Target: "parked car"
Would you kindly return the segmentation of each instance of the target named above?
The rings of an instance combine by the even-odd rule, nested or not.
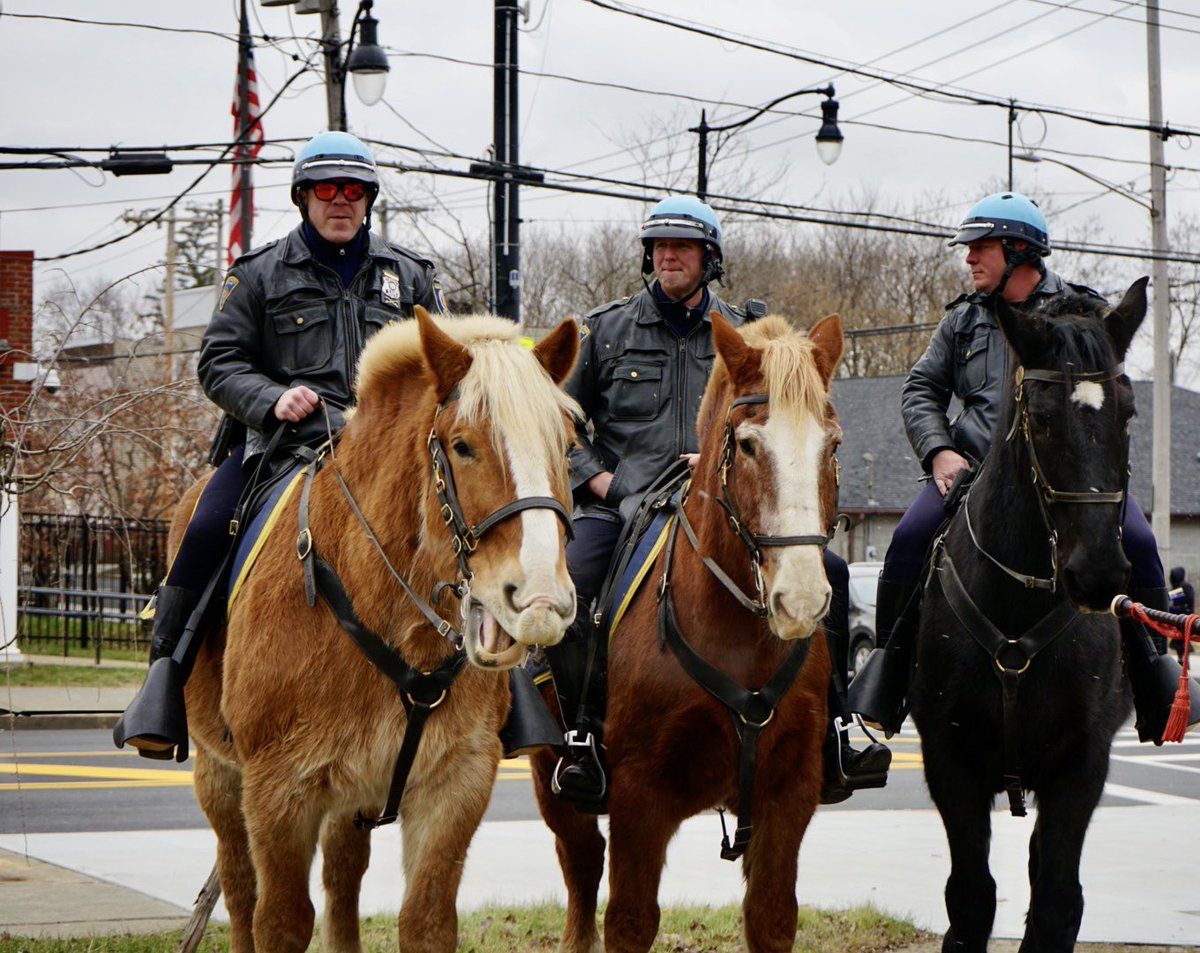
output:
[[[882,562],[854,562],[849,564],[849,644],[847,664],[848,672],[851,677],[861,669],[876,643],[875,621],[877,584]]]

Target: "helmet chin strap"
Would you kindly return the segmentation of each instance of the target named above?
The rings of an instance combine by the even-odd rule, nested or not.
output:
[[[1032,264],[1044,278],[1045,272],[1045,265],[1039,251],[1031,245],[1027,245],[1024,249],[1018,251],[1011,246],[1009,239],[1002,239],[1001,243],[1004,253],[1006,264],[1005,270],[997,286],[988,294],[997,297],[1001,296],[1016,268],[1025,263]]]

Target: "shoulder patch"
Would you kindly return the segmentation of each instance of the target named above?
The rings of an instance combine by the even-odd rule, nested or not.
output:
[[[591,333],[591,326],[585,323],[580,323],[580,340],[582,341],[587,339]]]
[[[239,279],[232,275],[228,275],[225,280],[219,300],[217,310],[222,312],[227,301],[239,284]]]
[[[449,310],[446,303],[442,286],[439,278],[434,277],[431,286],[431,292],[438,309],[441,314],[448,314]]]

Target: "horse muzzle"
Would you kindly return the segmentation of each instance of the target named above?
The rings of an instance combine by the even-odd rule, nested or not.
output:
[[[471,663],[485,669],[502,670],[511,668],[521,663],[528,648],[533,645],[555,645],[561,641],[574,616],[573,602],[569,614],[564,616],[549,600],[538,600],[516,613],[506,613],[503,625],[483,602],[471,597],[468,603],[463,634],[465,651]]]

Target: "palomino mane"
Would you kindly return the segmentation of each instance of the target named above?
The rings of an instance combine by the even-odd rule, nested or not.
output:
[[[761,367],[772,414],[785,414],[797,418],[808,414],[823,419],[828,397],[827,391],[814,358],[814,343],[805,335],[797,332],[785,318],[779,315],[769,315],[737,329],[747,343],[762,352]],[[727,367],[718,357],[699,419],[705,421],[712,410],[708,405],[728,387],[729,379]]]
[[[573,435],[562,425],[562,413],[578,416],[582,413],[575,401],[556,386],[529,349],[519,345],[519,327],[510,320],[483,314],[465,317],[434,317],[439,328],[471,352],[472,364],[459,386],[458,415],[473,426],[490,417],[494,438],[503,433],[511,447],[548,446],[566,452],[566,445]],[[394,380],[408,380],[423,373],[424,357],[416,320],[391,324],[370,338],[360,358],[356,387],[358,402],[368,401],[373,393],[395,386]]]

